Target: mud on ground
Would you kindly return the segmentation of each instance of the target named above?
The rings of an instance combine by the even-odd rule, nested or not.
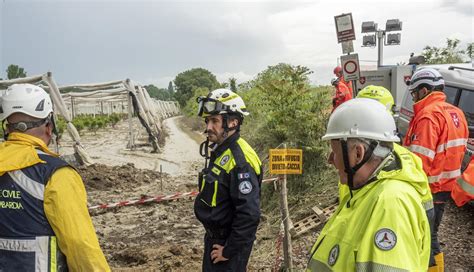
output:
[[[200,223],[195,219],[193,209],[193,199],[185,199],[177,201],[131,206],[90,212],[103,250],[113,271],[200,271],[201,266],[203,229]],[[126,143],[126,126],[121,130],[99,132],[107,137],[101,140],[94,135],[84,135],[85,143],[100,162],[104,163],[78,169],[83,177],[88,193],[89,205],[94,205],[142,198],[142,197],[172,194],[176,192],[187,192],[196,190],[196,174],[202,163],[201,158],[194,156],[197,152],[197,143],[184,135],[176,126],[177,120],[170,120],[166,124],[170,130],[170,138],[161,154],[149,154],[146,148],[133,151],[124,151]],[[451,203],[447,206],[440,232],[440,237],[445,254],[446,271],[474,271],[473,252],[474,238],[472,234],[474,227],[473,206],[468,206],[458,209]],[[282,261],[282,244],[278,234],[280,229],[275,220],[280,214],[277,208],[270,214],[263,214],[249,266],[249,271],[271,271],[278,268]],[[303,271],[306,265],[310,249],[319,231],[315,230],[293,241],[293,256],[295,271]],[[336,187],[327,189],[310,201],[324,207],[333,203]],[[157,159],[167,159],[166,154],[172,157],[177,168],[171,168],[170,173],[160,173],[154,165]],[[309,209],[298,207],[290,207],[291,214],[300,217],[310,213]],[[114,147],[107,150],[106,143],[115,139]],[[295,222],[303,218],[291,218]],[[278,197],[277,192],[271,197]]]

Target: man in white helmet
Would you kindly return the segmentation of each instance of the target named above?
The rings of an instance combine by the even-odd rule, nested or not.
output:
[[[394,120],[385,107],[373,99],[356,98],[341,105],[331,114],[323,140],[330,140],[331,152],[328,160],[337,170],[341,183],[349,185],[350,193],[345,195],[336,211],[325,225],[311,251],[307,271],[424,271],[428,269],[430,242],[430,230],[428,221],[423,204],[423,196],[429,193],[426,176],[423,172],[420,159],[402,147],[394,151],[394,143],[399,141]]]
[[[5,128],[6,141],[0,145],[0,271],[111,271],[101,250],[87,207],[86,192],[81,178],[77,172],[47,147],[53,136],[54,127],[52,103],[49,96],[42,88],[29,84],[14,84],[4,92],[0,101],[0,120]]]
[[[240,137],[240,129],[244,116],[249,114],[241,97],[232,91],[225,89],[218,89],[211,92],[205,97],[198,97],[199,116],[205,118],[207,139],[201,146],[201,155],[206,158],[205,167],[199,174],[199,188],[200,192],[195,201],[194,208],[196,216],[206,229],[202,271],[245,271],[254,241],[260,217],[260,190],[262,175],[261,163],[257,154],[247,142]],[[207,154],[211,148],[210,158]]]
[[[415,103],[413,104],[414,116],[410,122],[409,128],[404,140],[404,145],[420,157],[423,162],[423,168],[427,176],[433,196],[435,215],[432,233],[432,251],[436,264],[432,262],[429,271],[444,271],[444,257],[438,239],[437,232],[443,216],[445,204],[450,197],[452,191],[456,184],[456,178],[461,176],[461,165],[465,152],[469,133],[466,119],[462,110],[446,102],[446,96],[443,91],[445,82],[441,74],[434,68],[422,68],[414,73],[409,82],[409,90]]]

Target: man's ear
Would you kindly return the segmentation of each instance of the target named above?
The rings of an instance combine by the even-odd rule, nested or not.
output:
[[[232,119],[228,121],[228,127],[230,128],[234,128],[238,126],[238,122],[240,122],[236,119]]]
[[[46,133],[48,137],[53,137],[53,124],[50,122],[48,122],[45,127],[45,133]]]
[[[356,146],[356,164],[360,163],[363,159],[365,154],[365,149],[363,145],[364,144],[361,144],[357,143]]]

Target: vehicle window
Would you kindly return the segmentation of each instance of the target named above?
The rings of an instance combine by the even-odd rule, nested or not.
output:
[[[414,101],[413,103],[412,97],[409,91],[408,90],[405,94],[405,95],[404,99],[403,104],[402,106],[407,109],[411,111],[413,111],[413,107]]]
[[[458,90],[458,88],[453,87],[449,86],[445,86],[444,90],[444,94],[445,92],[447,98],[446,101],[447,102],[454,105],[454,104]]]
[[[463,110],[467,120],[469,126],[474,126],[474,91],[470,90],[462,90],[458,107],[462,109]]]

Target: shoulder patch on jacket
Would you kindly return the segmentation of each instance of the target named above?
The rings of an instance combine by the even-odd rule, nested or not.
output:
[[[328,264],[331,266],[333,266],[336,262],[338,258],[339,254],[339,246],[337,243],[331,250],[328,257]]]
[[[248,194],[252,191],[253,187],[249,180],[245,180],[241,182],[240,181],[239,188],[240,193],[244,194],[244,195]]]
[[[386,228],[382,228],[376,232],[374,239],[374,241],[377,247],[382,250],[386,251],[390,250],[394,248],[397,242],[397,237],[395,233],[395,232],[390,229]]]

